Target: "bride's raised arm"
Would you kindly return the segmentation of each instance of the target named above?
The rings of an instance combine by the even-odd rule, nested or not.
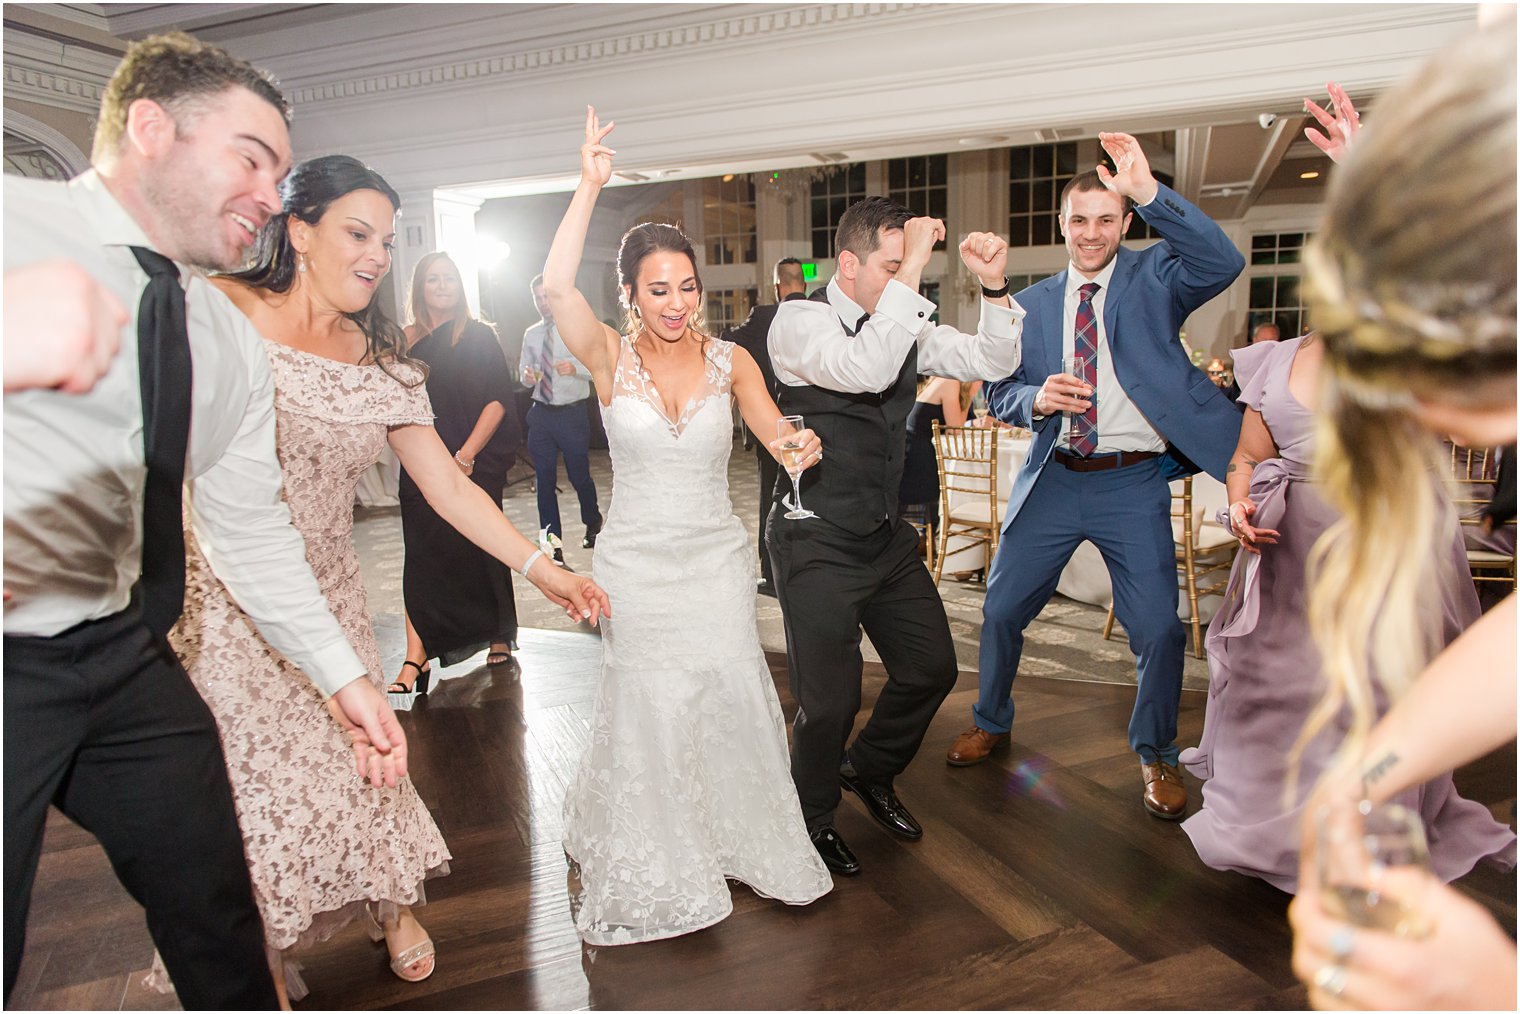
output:
[[[590,373],[603,405],[610,401],[612,371],[616,361],[619,340],[618,333],[601,322],[576,286],[576,279],[592,212],[601,189],[611,179],[613,150],[602,143],[615,124],[601,125],[592,107],[588,106],[584,142],[580,150],[582,176],[555,236],[543,270],[543,289],[556,326],[568,349]]]

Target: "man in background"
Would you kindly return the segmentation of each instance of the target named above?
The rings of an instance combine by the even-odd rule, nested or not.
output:
[[[745,321],[725,332],[721,338],[737,343],[751,354],[764,376],[767,388],[774,400],[778,394],[778,387],[767,345],[767,336],[778,307],[782,302],[806,298],[806,289],[801,260],[787,256],[778,261],[774,268],[774,288],[777,302],[755,306]],[[765,519],[769,513],[779,473],[779,464],[766,446],[777,434],[752,434],[759,473],[758,544],[761,578],[757,586],[758,593],[776,597],[770,558],[764,544]]]
[[[528,451],[534,466],[541,538],[552,542],[563,537],[556,487],[559,457],[563,457],[567,475],[578,496],[582,521],[586,527],[582,547],[593,548],[603,521],[589,467],[590,426],[586,402],[591,394],[591,375],[572,355],[557,331],[544,292],[542,274],[529,282],[534,302],[542,319],[524,332],[519,374],[522,383],[532,389],[533,403],[528,412]],[[558,563],[564,563],[563,550],[555,544],[551,554]]]

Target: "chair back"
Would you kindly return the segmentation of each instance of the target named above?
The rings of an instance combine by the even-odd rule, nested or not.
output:
[[[941,522],[935,564],[936,583],[946,566],[946,556],[953,558],[977,545],[985,546],[985,562],[978,567],[985,574],[996,551],[1001,519],[998,500],[998,444],[1001,427],[947,427],[935,420],[932,433],[940,484]],[[958,548],[947,553],[950,538],[957,538]]]
[[[1448,457],[1447,492],[1463,526],[1470,571],[1475,582],[1504,583],[1515,586],[1517,574],[1514,554],[1474,545],[1475,540],[1467,536],[1468,531],[1476,532],[1481,529],[1484,511],[1492,500],[1496,489],[1497,469],[1496,454],[1486,448],[1463,447],[1451,442]]]

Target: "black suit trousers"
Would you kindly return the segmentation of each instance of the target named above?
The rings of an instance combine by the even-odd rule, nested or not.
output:
[[[40,855],[48,807],[51,803],[98,838],[127,892],[145,908],[148,927],[185,1009],[276,1009],[277,1002],[214,718],[167,644],[148,630],[135,603],[120,614],[79,625],[54,637],[4,637],[5,990],[9,998],[20,964],[29,902]]]
[[[887,671],[887,680],[867,721],[848,748],[848,756],[863,781],[888,785],[914,758],[930,722],[957,679],[957,661],[945,611],[931,576],[918,555],[916,531],[899,518],[867,536],[856,536],[821,519],[788,520],[779,508],[769,518],[767,537],[787,639],[791,691],[799,706],[793,726],[792,770],[805,820],[811,831],[831,824],[841,796],[839,770],[861,701],[861,631],[869,636]]]

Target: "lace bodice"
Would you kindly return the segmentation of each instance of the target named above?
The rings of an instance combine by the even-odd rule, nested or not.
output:
[[[308,557],[316,568],[318,560],[351,554],[352,505],[355,488],[362,474],[381,458],[390,427],[412,424],[432,425],[433,415],[420,369],[404,362],[387,367],[347,364],[266,340],[265,344],[274,378],[278,454],[284,475],[284,492],[294,523],[308,543]],[[327,544],[319,548],[312,545],[314,540]]]
[[[733,440],[730,405],[733,343],[714,339],[705,343],[704,385],[690,400],[674,422],[666,414],[661,396],[633,344],[625,335],[614,372],[612,401],[604,413],[613,466],[613,492],[608,527],[621,523],[674,527],[726,521],[732,513],[727,482],[727,463]]]

